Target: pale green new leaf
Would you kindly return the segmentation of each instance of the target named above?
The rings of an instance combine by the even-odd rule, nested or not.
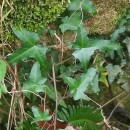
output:
[[[63,33],[68,30],[77,30],[77,29],[81,22],[81,12],[77,12],[73,14],[70,18],[67,16],[62,19],[62,24],[58,27],[60,28],[62,33]]]
[[[67,8],[68,8],[69,11],[82,10],[89,13],[96,14],[96,10],[92,2],[90,1],[92,0],[71,0],[71,1]]]
[[[40,111],[38,107],[34,107],[33,105],[32,110],[34,117],[33,121],[30,123],[34,123],[40,121],[48,121],[52,118],[51,117],[49,114],[49,110],[48,109],[43,111]]]
[[[2,60],[0,60],[0,82],[4,79],[6,72],[6,63]]]
[[[36,44],[36,42],[37,44],[40,39],[39,35],[38,34],[34,32],[30,32],[25,29],[19,30],[18,30],[14,28],[13,27],[13,31],[16,36],[26,45],[28,45],[32,46]]]
[[[85,99],[83,100],[88,100],[88,98],[86,94],[84,93],[88,91],[93,91],[91,92],[95,93],[99,92],[98,83],[98,76],[97,72],[95,68],[90,68],[87,72],[86,74],[82,74],[78,79],[74,79],[69,77],[65,77],[65,81],[69,86],[70,95],[71,93],[74,99],[74,100]]]

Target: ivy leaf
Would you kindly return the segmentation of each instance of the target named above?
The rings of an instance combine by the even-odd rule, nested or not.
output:
[[[129,85],[127,81],[126,83],[122,84],[121,87],[122,89],[123,87],[124,91],[126,91],[128,94],[130,92],[129,87]]]
[[[118,44],[109,40],[96,39],[95,37],[95,39],[91,39],[87,37],[87,33],[84,27],[83,26],[79,26],[81,27],[78,27],[77,33],[76,42],[72,42],[72,44],[71,42],[72,46],[75,50],[72,55],[81,62],[83,66],[85,71],[86,71],[87,67],[87,66],[92,55],[93,55],[96,50],[104,51],[108,51],[117,50],[121,48],[122,47]]]
[[[111,40],[113,41],[117,40],[121,33],[124,33],[126,31],[126,27],[124,26],[121,27],[113,32],[111,36]]]
[[[129,57],[130,59],[130,38],[128,37],[126,37],[123,41],[123,43],[127,44],[126,45]]]
[[[15,51],[9,56],[8,57],[7,59],[10,64],[15,64],[21,61],[22,60],[23,60],[30,57],[34,58],[34,59],[40,63],[42,69],[45,73],[48,72],[49,68],[50,70],[50,67],[46,58],[46,54],[47,48],[45,46],[39,45],[36,46],[36,45],[29,47],[31,46],[25,45],[27,46],[24,46],[21,48]]]
[[[33,92],[44,92],[44,90],[46,86],[46,85],[38,83],[36,83],[32,81],[29,80],[29,81],[24,82],[23,84],[23,88],[21,89],[26,90]],[[29,98],[30,92],[26,92],[26,94],[29,94],[28,96]]]
[[[74,100],[85,99],[83,100],[88,100],[88,98],[86,94],[85,95],[85,91],[88,92],[86,91],[91,91],[95,93],[99,92],[98,83],[98,76],[97,72],[95,68],[90,68],[87,72],[86,74],[82,74],[78,79],[74,79],[69,77],[65,77],[65,82],[69,85],[69,89],[71,90],[69,90],[72,95],[74,99]]]
[[[78,49],[74,51],[72,55],[77,59],[79,59],[79,60],[84,68],[85,72],[86,71],[89,61],[91,57],[94,53],[95,49],[93,48],[84,48],[82,49]]]
[[[4,79],[6,72],[6,65],[4,61],[2,60],[0,60],[0,82]]]
[[[41,45],[36,45],[36,44],[40,39],[39,35],[37,33],[31,32],[28,31],[24,29],[22,30],[17,30],[14,28],[13,27],[13,31],[18,38],[24,43],[21,48],[15,51],[10,55],[7,58],[8,62],[12,65],[17,63],[20,62],[20,61],[30,57],[33,58],[40,63],[42,69],[45,73],[46,76],[48,71],[49,69],[50,71],[50,67],[47,59],[46,58],[46,54],[47,48],[45,46]]]
[[[29,75],[29,80],[30,80],[37,83],[42,77],[41,74],[40,65],[37,61],[33,66],[31,70],[30,77]]]
[[[96,14],[96,10],[92,2],[90,1],[92,0],[71,0],[71,1],[67,8],[68,8],[69,11],[82,10],[89,13]]]
[[[34,117],[33,121],[30,123],[34,123],[40,121],[48,121],[52,118],[51,117],[49,114],[49,110],[48,109],[43,111],[40,111],[38,107],[34,107],[33,105],[32,110]]]
[[[85,27],[84,26],[80,26],[79,28],[78,26],[77,33],[76,41],[75,42],[71,42],[71,43],[73,46],[73,48],[85,48],[86,47],[86,43],[88,40],[88,35],[87,37],[88,33],[89,32],[87,32]]]
[[[36,44],[40,39],[39,35],[38,34],[34,32],[30,32],[25,29],[19,30],[18,30],[15,28],[13,28],[13,31],[16,36],[26,45],[27,44],[32,46]]]
[[[40,65],[37,61],[33,66],[31,70],[31,72],[28,80],[23,83],[23,87],[22,90],[27,90],[31,91],[35,93],[36,92],[44,92],[44,90],[46,86],[46,85],[43,84],[45,83],[47,79],[42,77],[41,74]],[[29,99],[30,97],[30,92],[26,92],[26,95]]]
[[[74,73],[82,68],[81,64],[75,64],[77,65],[73,65],[67,66],[67,67],[62,65],[60,68],[60,73],[61,73],[59,77],[65,79],[63,78],[69,76],[74,75]]]
[[[58,27],[60,28],[62,33],[63,33],[68,30],[77,30],[77,29],[81,22],[81,12],[77,12],[73,14],[70,18],[67,16],[62,19],[62,24]]]
[[[108,79],[110,84],[112,84],[112,83],[115,79],[119,73],[122,73],[122,71],[119,65],[116,65],[108,64],[106,67],[108,74]]]

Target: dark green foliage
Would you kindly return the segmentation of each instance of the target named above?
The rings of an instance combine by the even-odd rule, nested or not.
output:
[[[18,0],[13,0],[13,5],[15,9],[15,12],[9,15],[6,22],[11,21],[11,25],[16,26],[12,31],[20,41],[24,42],[19,49],[17,49],[8,55],[0,59],[0,96],[6,94],[10,95],[6,102],[11,101],[9,105],[11,118],[8,122],[8,126],[16,125],[18,130],[31,129],[39,129],[35,124],[39,125],[39,121],[43,121],[41,126],[46,129],[42,124],[46,123],[50,123],[51,119],[58,122],[54,124],[56,128],[59,123],[67,123],[77,127],[82,130],[102,130],[102,125],[101,125],[106,119],[101,110],[105,105],[100,102],[95,102],[101,98],[104,100],[108,95],[104,95],[104,97],[99,97],[93,100],[94,94],[100,94],[104,84],[108,87],[117,81],[117,83],[122,85],[122,88],[129,92],[129,71],[123,71],[125,70],[129,70],[130,62],[130,45],[129,28],[130,10],[124,18],[124,22],[119,22],[119,28],[110,36],[96,36],[89,35],[84,24],[84,12],[95,14],[95,8],[90,0],[72,0],[68,7],[70,14],[68,14],[62,18],[60,27],[61,32],[56,30],[49,30],[46,34],[48,39],[46,44],[41,44],[41,37],[43,34],[36,32],[40,26],[45,26],[64,10],[63,5],[67,1],[61,1],[49,0],[43,1],[39,0],[35,1],[26,1],[22,0],[20,6]],[[64,61],[64,44],[66,48],[71,48],[69,60],[72,60],[70,64],[66,58]],[[70,39],[64,39],[65,34],[71,30],[75,30],[74,38]],[[89,102],[96,107],[85,106],[84,104],[88,104]],[[26,116],[27,121],[24,120],[24,113]],[[43,13],[47,10],[47,14]],[[114,63],[110,61],[114,59]],[[71,107],[67,105],[71,103]],[[76,107],[72,105],[76,103]],[[70,44],[66,45],[67,41]],[[32,112],[27,114],[27,111]],[[101,81],[103,85],[99,83]],[[61,119],[64,122],[60,122]],[[15,18],[16,22],[13,21]],[[62,8],[60,13],[60,8]],[[111,101],[115,99],[114,97]],[[45,29],[42,32],[45,32]],[[48,36],[49,31],[50,35]],[[10,97],[11,94],[12,100]]]
[[[82,126],[84,129],[84,127],[88,129],[85,130],[98,130],[98,125],[96,124],[103,120],[101,113],[99,110],[93,110],[95,109],[89,106],[76,106],[78,107],[72,106],[68,106],[68,108],[67,109],[63,108],[62,109],[61,111],[58,111],[58,118],[75,126]]]
[[[22,29],[21,31],[13,29],[14,32],[17,37],[21,40],[22,40],[23,44],[21,48],[13,52],[8,58],[8,62],[13,65],[14,64],[15,64],[21,61],[21,60],[25,60],[27,58],[33,58],[40,63],[41,67],[41,68],[44,72],[44,75],[47,75],[48,71],[50,68],[46,55],[47,51],[48,47],[47,49],[44,45],[36,45],[40,39],[40,35],[39,37],[38,34],[33,32],[30,32],[26,30]]]

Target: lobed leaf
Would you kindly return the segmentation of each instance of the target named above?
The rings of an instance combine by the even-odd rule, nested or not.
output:
[[[68,30],[77,30],[77,29],[81,22],[81,12],[77,12],[73,14],[70,18],[67,16],[62,19],[62,24],[58,27],[60,28],[62,33],[63,33]]]
[[[87,33],[88,34],[85,29],[85,27],[81,26],[79,28],[78,26],[76,41],[71,43],[73,48],[75,49],[75,50],[72,55],[82,63],[82,67],[83,66],[85,71],[86,71],[89,61],[91,57],[97,49],[98,50],[103,51],[103,52],[107,51],[111,51],[121,49],[121,46],[117,43],[113,41],[109,40],[98,39],[94,38],[96,39],[91,39],[87,37]]]
[[[40,121],[48,121],[52,118],[51,117],[49,114],[49,110],[40,111],[39,108],[33,106],[32,109],[32,110],[34,117],[33,121],[30,123],[34,123]]]
[[[98,83],[98,77],[97,70],[94,68],[90,68],[87,72],[87,73],[81,75],[78,79],[74,79],[69,77],[65,77],[65,81],[69,86],[70,95],[71,93],[75,101],[76,100],[82,99],[87,100],[89,99],[85,93],[86,92],[91,90],[94,94],[95,93],[99,92]]]

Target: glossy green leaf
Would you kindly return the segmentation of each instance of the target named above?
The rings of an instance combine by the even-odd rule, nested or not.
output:
[[[68,9],[69,11],[82,10],[86,12],[96,14],[96,10],[92,2],[90,1],[92,0],[71,0],[70,4],[68,5]]]
[[[77,29],[81,22],[81,13],[79,12],[77,12],[73,14],[70,18],[67,16],[62,19],[62,24],[58,27],[60,28],[62,33],[63,33],[68,30],[77,30]]]
[[[39,35],[38,34],[34,32],[30,32],[25,29],[19,30],[18,30],[14,28],[13,29],[14,34],[15,34],[24,44],[32,46],[36,44],[40,39]]]
[[[37,61],[33,66],[31,70],[30,77],[29,75],[29,80],[34,81],[32,82],[37,82],[42,78],[41,74],[40,65]]]
[[[45,83],[47,79],[42,77],[41,74],[40,65],[37,61],[33,66],[30,73],[29,79],[24,82],[23,85],[22,91],[23,90],[27,90],[35,93],[38,92],[44,92],[46,85],[43,83]],[[26,92],[26,95],[29,99],[30,97],[30,92]]]
[[[75,49],[75,50],[72,55],[77,59],[79,59],[82,64],[84,68],[85,71],[87,68],[87,66],[91,57],[94,53],[96,50],[105,51],[109,51],[121,49],[121,46],[117,43],[113,42],[109,40],[95,39],[97,38],[93,39],[89,39],[87,36],[87,33],[84,27],[82,26],[80,26],[77,31],[77,36],[76,41],[71,43],[73,48]]]
[[[27,81],[23,83],[23,87],[22,90],[27,90],[35,93],[36,92],[44,92],[44,90],[46,86],[46,85],[33,82],[34,81]],[[26,92],[26,94],[30,94],[30,92]],[[39,80],[39,82],[40,82],[40,81]]]
[[[79,59],[79,60],[84,68],[85,72],[86,71],[89,61],[92,55],[94,54],[95,48],[85,48],[81,49],[78,49],[74,51],[72,55],[77,59]]]
[[[30,57],[34,58],[34,59],[40,63],[42,69],[45,73],[49,70],[50,66],[49,67],[48,62],[46,58],[46,54],[47,48],[45,46],[39,45],[36,46],[36,45],[32,46],[25,46],[15,51],[9,56],[8,57],[7,59],[10,64],[15,64],[21,61],[22,60],[23,60]]]
[[[30,123],[34,123],[40,121],[48,121],[52,118],[51,117],[49,114],[49,110],[40,111],[38,107],[34,107],[33,105],[32,110],[34,117],[33,121]]]
[[[80,26],[79,28],[78,26],[77,33],[76,41],[74,42],[72,42],[73,47],[76,48],[85,48],[87,46],[88,36],[87,37],[88,33],[89,32],[87,32],[85,27],[84,26]]]
[[[2,60],[0,60],[0,82],[4,79],[6,72],[6,63]]]
[[[74,79],[69,77],[65,77],[65,82],[69,85],[70,93],[73,96],[74,100],[85,99],[83,100],[88,100],[88,98],[86,94],[84,93],[88,91],[93,91],[91,92],[95,93],[99,92],[98,83],[98,75],[96,69],[92,68],[90,68],[87,72],[86,74],[82,74],[78,79]]]

